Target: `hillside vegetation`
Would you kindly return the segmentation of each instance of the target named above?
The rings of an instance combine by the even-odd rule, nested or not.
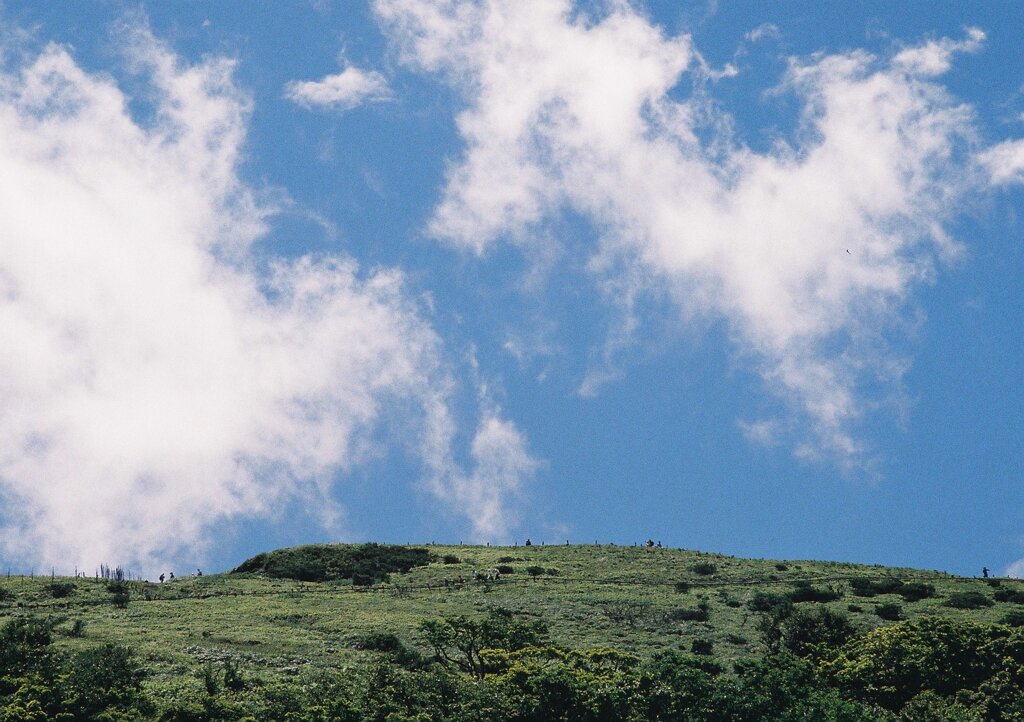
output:
[[[227,574],[182,578],[162,584],[95,579],[11,577],[0,581],[0,720],[68,719],[239,720],[737,720],[963,720],[1020,719],[1024,713],[1024,581],[963,578],[936,572],[826,562],[749,560],[682,550],[604,545],[507,547],[454,546],[314,545],[260,554]],[[473,578],[495,568],[501,572],[496,580]]]

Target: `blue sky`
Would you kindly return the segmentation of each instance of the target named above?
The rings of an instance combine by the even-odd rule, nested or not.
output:
[[[1024,16],[1010,3],[821,3],[377,0],[366,3],[4,3],[0,98],[0,478],[3,562],[15,568],[123,563],[138,569],[225,569],[268,547],[322,540],[633,543],[651,537],[669,545],[755,557],[833,559],[978,573],[981,567],[1024,573],[1022,218],[1024,171]]]

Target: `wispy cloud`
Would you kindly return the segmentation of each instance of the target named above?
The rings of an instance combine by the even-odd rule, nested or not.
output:
[[[567,207],[589,219],[600,232],[589,265],[596,280],[627,279],[633,299],[644,293],[672,297],[682,322],[693,317],[726,317],[740,358],[749,359],[771,391],[804,423],[786,426],[810,430],[791,441],[802,455],[823,454],[850,468],[866,463],[869,455],[855,431],[870,403],[864,388],[896,389],[905,364],[886,339],[901,329],[916,287],[932,281],[936,264],[959,251],[942,227],[957,202],[977,181],[967,149],[974,142],[973,116],[935,81],[957,52],[976,51],[985,36],[970,29],[964,41],[939,40],[903,49],[888,59],[860,51],[792,60],[780,92],[792,93],[804,106],[796,140],[759,153],[731,134],[732,125],[700,91],[681,101],[668,94],[690,72],[700,74],[701,60],[689,36],[670,37],[625,3],[610,3],[600,19],[574,15],[567,0],[543,0],[528,4],[502,0],[474,3],[377,0],[375,10],[408,65],[439,74],[464,94],[466,106],[456,119],[466,150],[451,168],[443,197],[430,223],[430,232],[452,246],[482,255],[504,239],[526,247],[545,242],[544,223]]]
[[[317,81],[294,81],[287,84],[285,90],[286,97],[297,103],[306,107],[321,107],[347,110],[369,102],[379,102],[389,100],[392,94],[386,78],[378,72],[362,70],[353,66],[347,66],[339,73],[327,76]]]
[[[496,412],[487,411],[471,448],[472,472],[449,460],[441,470],[432,460],[453,458],[458,435],[449,408],[453,385],[442,344],[396,270],[363,271],[343,255],[283,260],[256,256],[251,244],[268,231],[267,218],[277,210],[240,181],[237,170],[251,103],[232,81],[233,62],[212,57],[197,65],[185,65],[143,27],[132,27],[126,52],[153,92],[157,111],[148,125],[133,119],[125,96],[110,77],[82,71],[65,48],[54,46],[0,78],[0,232],[0,489],[5,497],[0,542],[7,553],[25,560],[85,566],[107,560],[151,566],[186,551],[201,550],[211,525],[222,520],[268,514],[288,498],[320,498],[321,522],[335,524],[339,509],[330,505],[336,476],[372,454],[377,430],[395,408],[411,421],[411,439],[442,499],[470,500],[485,510],[466,512],[476,528],[499,528],[507,494],[532,467],[521,435]]]

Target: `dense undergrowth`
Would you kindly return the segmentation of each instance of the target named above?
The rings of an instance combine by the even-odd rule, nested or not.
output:
[[[1024,718],[1024,586],[1012,580],[976,580],[920,571],[812,562],[766,562],[674,550],[604,547],[489,548],[469,547],[418,549],[333,546],[272,552],[245,573],[178,580],[164,585],[76,579],[0,579],[0,720],[121,720],[464,721],[848,720],[1008,720]],[[273,578],[267,558],[304,560],[276,568],[309,570],[308,559],[357,559],[368,548],[371,558],[424,559],[424,563],[387,571],[390,582],[361,587],[337,565],[327,584]],[[499,566],[505,570],[499,581],[473,580],[473,571]]]

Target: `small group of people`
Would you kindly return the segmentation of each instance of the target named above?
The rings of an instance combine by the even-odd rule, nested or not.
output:
[[[168,572],[168,574],[161,573],[158,578],[160,583],[164,583],[166,579],[166,581],[171,581],[175,580],[175,574],[172,572]],[[197,568],[196,572],[194,576],[199,577],[203,576],[202,570]]]

